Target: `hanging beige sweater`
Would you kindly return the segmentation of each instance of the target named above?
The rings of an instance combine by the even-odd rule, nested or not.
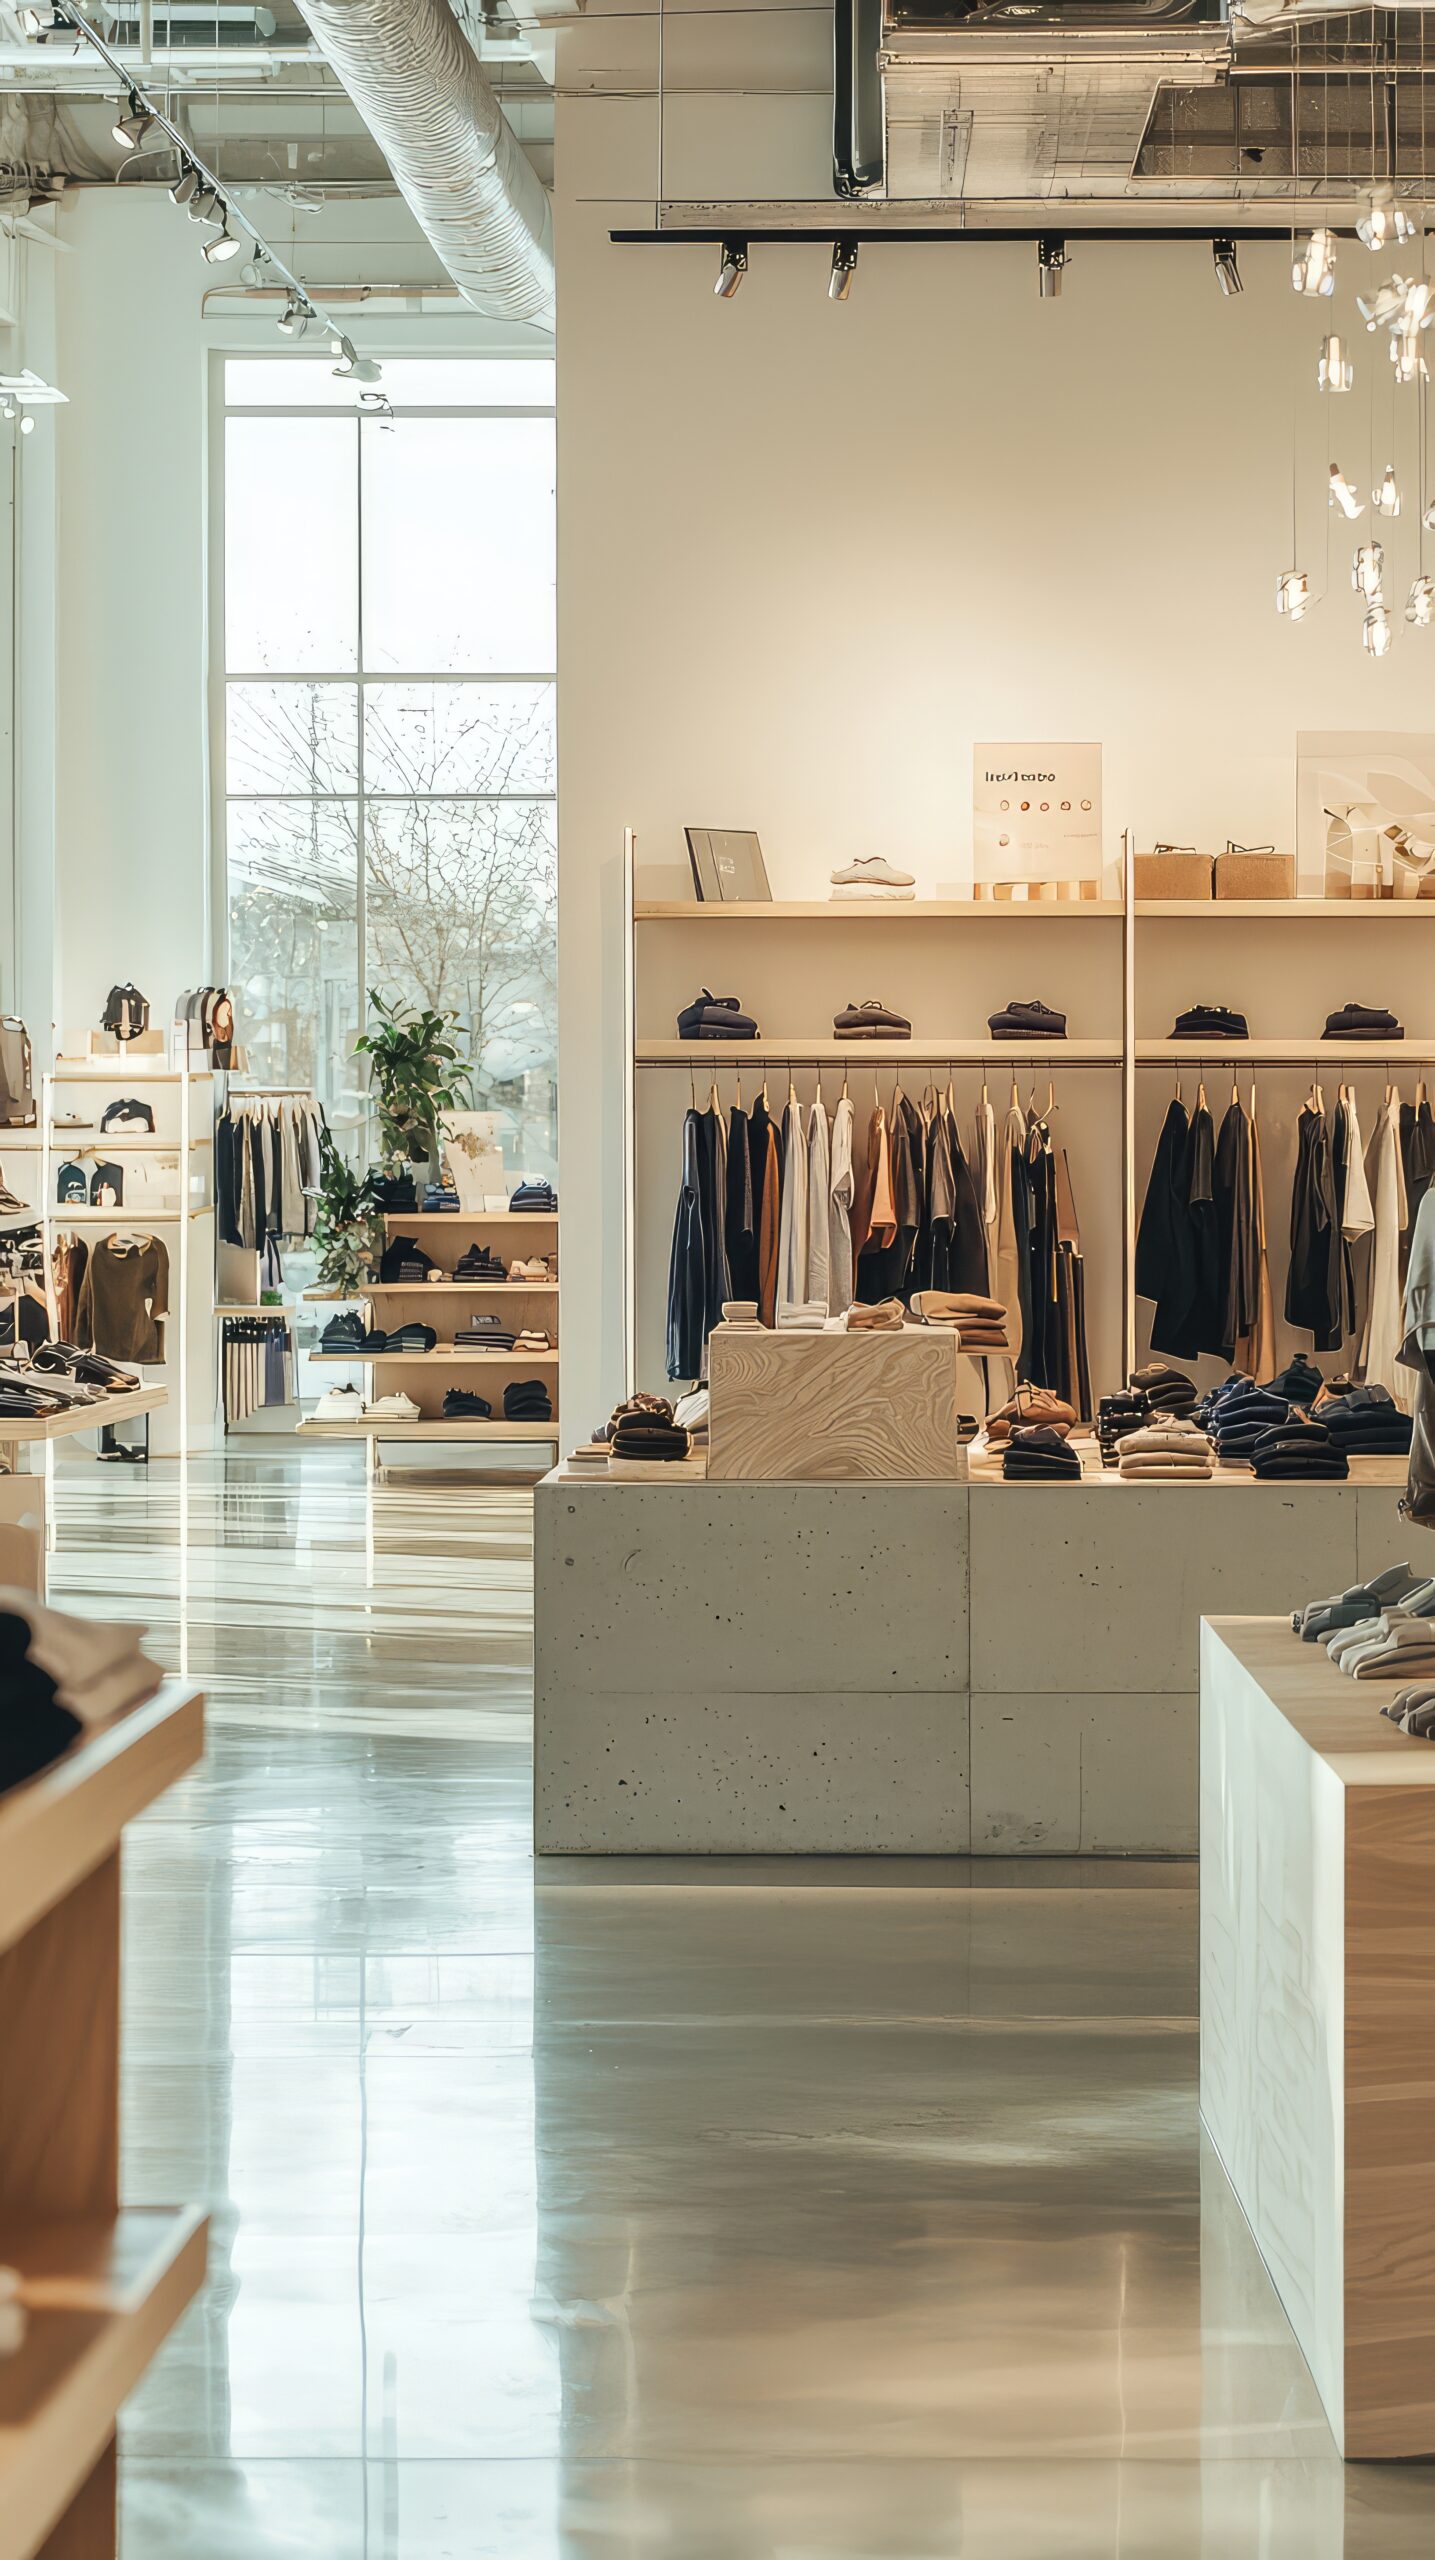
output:
[[[1027,1122],[1019,1106],[1013,1105],[1006,1116],[998,1141],[995,1169],[997,1208],[995,1235],[995,1267],[991,1277],[992,1295],[1001,1302],[1006,1316],[1009,1355],[1014,1362],[1020,1355],[1023,1337],[1018,1278],[1018,1252],[1011,1189],[1011,1162],[1013,1150],[1024,1153],[1027,1141]]]

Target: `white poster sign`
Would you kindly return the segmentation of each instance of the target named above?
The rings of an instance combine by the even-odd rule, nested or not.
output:
[[[1101,745],[1088,743],[978,742],[974,748],[973,785],[974,878],[977,883],[1102,880]]]

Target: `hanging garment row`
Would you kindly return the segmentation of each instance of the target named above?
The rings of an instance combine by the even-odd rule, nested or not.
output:
[[[320,1173],[319,1131],[326,1124],[323,1108],[312,1095],[232,1097],[217,1120],[215,1136],[215,1180],[219,1238],[223,1243],[261,1253],[268,1242],[284,1238],[301,1239],[313,1233]]]
[[[874,1084],[873,1110],[860,1128],[847,1081],[829,1118],[819,1075],[814,1103],[803,1105],[791,1080],[780,1117],[771,1110],[766,1082],[749,1112],[738,1095],[726,1116],[715,1079],[705,1109],[694,1100],[684,1119],[681,1173],[669,1265],[667,1344],[669,1378],[696,1380],[706,1376],[708,1338],[727,1300],[752,1300],[769,1328],[790,1310],[837,1318],[853,1303],[872,1305],[930,1290],[990,1294],[1005,1310],[1007,1339],[1018,1376],[1061,1393],[1085,1416],[1090,1412],[1083,1263],[1069,1165],[1051,1139],[1054,1093],[1039,1112],[1034,1092],[1023,1108],[1016,1081],[1000,1128],[984,1079],[966,1151],[950,1074],[944,1091],[932,1084],[917,1102],[897,1083],[885,1108]]]
[[[1359,1375],[1384,1384],[1406,1412],[1413,1408],[1413,1380],[1397,1361],[1403,1333],[1403,1284],[1413,1220],[1435,1173],[1435,1124],[1423,1081],[1410,1104],[1388,1080],[1370,1141],[1363,1140],[1354,1085],[1342,1083],[1328,1112],[1323,1087],[1313,1082],[1296,1124],[1284,1314],[1290,1327],[1309,1332],[1318,1354],[1354,1346]],[[1216,1356],[1247,1377],[1267,1374],[1276,1364],[1274,1313],[1268,1265],[1265,1195],[1254,1081],[1247,1107],[1235,1083],[1217,1135],[1203,1083],[1189,1115],[1178,1084],[1158,1138],[1137,1233],[1134,1288],[1155,1305],[1150,1347],[1168,1357]]]
[[[273,1317],[226,1317],[222,1330],[222,1383],[225,1423],[246,1419],[262,1407],[282,1407],[295,1402],[293,1340],[287,1315],[277,1314]]]

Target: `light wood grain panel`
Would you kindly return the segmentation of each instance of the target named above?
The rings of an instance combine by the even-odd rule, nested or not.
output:
[[[715,1331],[710,1344],[709,1478],[788,1481],[963,1480],[967,1468],[956,1430],[962,1370],[970,1371],[968,1412],[981,1391],[973,1362],[961,1362],[954,1339],[934,1329],[910,1327],[894,1334]]]
[[[36,2560],[114,2560],[117,2542],[117,2445],[113,2434],[83,2485],[41,2547]]]
[[[117,2206],[120,1861],[117,1847],[100,1866],[87,1874],[0,1958],[0,2215],[56,2218],[67,2215],[110,2216]]]

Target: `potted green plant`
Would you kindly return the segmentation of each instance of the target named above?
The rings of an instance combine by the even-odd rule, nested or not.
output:
[[[374,1177],[368,1171],[360,1175],[338,1150],[327,1127],[321,1126],[319,1136],[321,1168],[313,1242],[318,1256],[319,1286],[350,1297],[370,1276],[383,1249],[385,1230],[383,1213],[374,1196]]]
[[[369,990],[372,1026],[355,1041],[356,1051],[369,1057],[378,1114],[381,1158],[385,1165],[422,1164],[438,1157],[441,1118],[465,1102],[473,1070],[456,1044],[459,1017],[440,1011],[389,1005],[375,990]]]

